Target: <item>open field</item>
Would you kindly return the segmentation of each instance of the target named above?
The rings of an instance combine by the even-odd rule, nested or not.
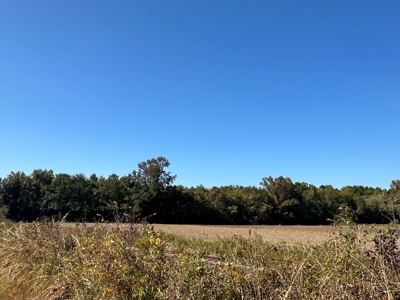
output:
[[[261,237],[265,241],[273,243],[277,243],[281,242],[292,243],[320,244],[332,238],[333,233],[338,231],[336,228],[329,226],[249,226],[223,226],[201,225],[176,225],[154,224],[154,230],[178,235],[189,238],[196,237],[211,240],[222,237],[227,238],[237,235],[245,237],[253,237],[257,235]],[[251,235],[249,234],[249,230],[251,230]]]
[[[263,225],[255,226],[245,225],[241,226],[227,225],[186,225],[164,224],[151,224],[156,232],[161,232],[168,233],[188,238],[199,238],[210,241],[220,238],[229,238],[235,236],[240,236],[249,238],[253,238],[259,235],[264,241],[272,243],[280,243],[318,245],[333,239],[341,232],[346,232],[352,229],[348,226],[337,227],[331,226],[283,226]],[[99,226],[114,227],[119,226],[123,227],[130,226],[125,224],[105,223],[87,223],[84,225],[90,228]],[[62,226],[66,228],[82,227],[84,224],[68,223],[63,223]],[[378,230],[386,227],[382,225],[371,229],[371,226],[366,226],[372,234],[368,235],[372,238],[374,232]],[[364,232],[360,229],[358,233],[362,234]],[[251,235],[248,233],[251,229]]]

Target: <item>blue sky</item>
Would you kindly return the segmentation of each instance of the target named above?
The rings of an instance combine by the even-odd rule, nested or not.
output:
[[[338,188],[348,185],[359,185],[388,188],[392,179],[400,179],[400,117],[400,1],[214,1],[14,1],[0,2],[0,177],[5,177],[12,171],[23,171],[29,174],[35,169],[53,169],[55,173],[111,175],[125,175],[136,169],[139,162],[160,156],[166,157],[171,163],[170,172],[178,176],[176,182],[185,186],[258,185],[264,176],[289,177],[293,180],[317,185],[330,184]]]

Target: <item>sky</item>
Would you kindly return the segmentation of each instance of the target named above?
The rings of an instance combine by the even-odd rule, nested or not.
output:
[[[113,173],[123,176],[137,169],[140,162],[161,156],[166,157],[171,164],[168,170],[177,177],[175,183],[188,187],[202,185],[206,187],[229,185],[258,186],[263,177],[289,177],[294,181],[338,187],[357,185],[388,188],[392,180],[400,179],[400,32],[400,1],[339,0],[333,1],[308,0],[218,1],[214,0],[190,1],[141,1],[26,1],[0,1],[0,178],[18,170],[30,175],[34,169],[51,169],[56,173],[108,176]]]

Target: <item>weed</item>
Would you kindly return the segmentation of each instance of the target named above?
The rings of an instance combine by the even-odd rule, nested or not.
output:
[[[68,230],[62,228],[59,223],[50,222],[28,223],[1,223],[0,228],[0,257],[2,264],[0,271],[0,299],[149,299],[400,299],[400,264],[397,243],[398,233],[395,229],[379,231],[372,240],[373,246],[367,249],[368,235],[362,227],[355,227],[349,231],[343,231],[324,244],[314,246],[298,244],[270,244],[257,236],[249,238],[239,236],[209,240],[194,238],[190,239],[155,231],[151,226],[144,224],[120,224],[114,228],[100,223],[93,226],[82,224]]]

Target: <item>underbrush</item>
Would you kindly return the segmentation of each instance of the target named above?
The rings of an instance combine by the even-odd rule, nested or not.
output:
[[[400,257],[397,247],[398,232],[394,229],[380,230],[371,241],[360,229],[335,235],[329,242],[316,246],[294,244],[270,244],[257,237],[246,238],[239,236],[211,241],[184,238],[170,234],[156,233],[148,226],[137,224],[127,226],[109,227],[98,224],[93,227],[82,225],[70,230],[62,229],[59,223],[1,223],[0,228],[0,299],[400,299]]]

